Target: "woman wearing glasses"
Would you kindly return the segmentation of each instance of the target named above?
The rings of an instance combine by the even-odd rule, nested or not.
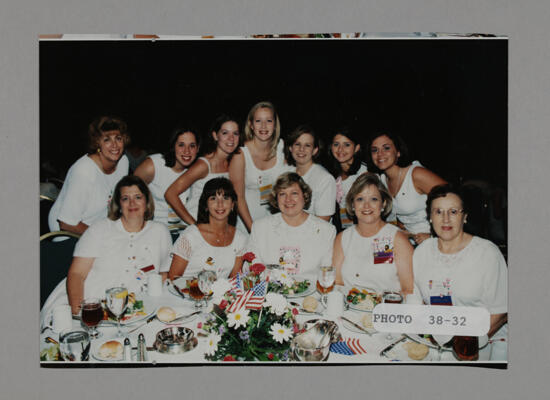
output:
[[[413,257],[413,268],[416,288],[418,288],[425,304],[432,305],[447,305],[481,307],[486,308],[490,314],[490,328],[487,336],[506,337],[507,307],[507,269],[505,261],[498,248],[492,242],[464,232],[463,228],[467,220],[467,213],[461,192],[450,185],[446,184],[434,187],[427,196],[427,210],[432,228],[436,237],[427,239],[416,248]],[[494,345],[492,359],[505,358],[506,343],[499,341],[500,351],[495,351]]]

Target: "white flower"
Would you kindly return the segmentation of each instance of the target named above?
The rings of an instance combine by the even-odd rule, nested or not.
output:
[[[231,283],[226,279],[224,278],[220,278],[213,283],[211,289],[213,293],[212,297],[213,301],[213,304],[217,304],[217,305],[223,300],[224,296],[225,293],[229,291],[232,287]]]
[[[218,344],[221,339],[220,335],[216,333],[211,333],[207,338],[207,347],[206,354],[208,355],[212,355],[216,352],[218,348]]]
[[[244,308],[240,310],[232,313],[227,314],[227,322],[229,327],[234,327],[232,328],[237,329],[242,326],[246,326],[247,323],[250,317],[249,316],[249,310]]]
[[[292,286],[294,279],[290,277],[288,273],[282,270],[276,270],[272,272],[272,279],[273,279],[281,283],[282,285],[287,286]]]
[[[286,298],[282,295],[278,293],[268,292],[266,296],[263,307],[269,307],[270,311],[278,316],[280,316],[284,314],[288,305]]]
[[[292,333],[291,329],[278,323],[274,323],[270,328],[270,332],[274,340],[280,343],[283,343],[283,341],[287,341],[291,338]]]

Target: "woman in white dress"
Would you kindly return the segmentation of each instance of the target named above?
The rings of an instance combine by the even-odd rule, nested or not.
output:
[[[277,180],[270,196],[270,202],[272,206],[280,210],[280,212],[254,221],[246,250],[255,254],[257,261],[266,264],[281,264],[289,274],[297,274],[315,282],[318,267],[331,265],[332,257],[332,245],[336,233],[335,226],[305,211],[311,203],[311,189],[298,174],[291,172],[283,173]]]
[[[405,234],[394,225],[386,223],[383,219],[391,212],[392,202],[391,196],[376,174],[366,172],[357,178],[346,196],[347,212],[354,219],[354,225],[339,233],[335,241],[333,263],[337,271],[336,284],[349,286],[358,285],[374,289],[379,292],[387,290],[401,292],[404,296],[413,293],[414,285],[412,267],[412,257],[413,249]]]
[[[436,237],[427,239],[415,249],[413,259],[415,283],[426,305],[447,305],[481,307],[486,308],[490,314],[490,328],[487,336],[506,337],[507,323],[507,268],[504,258],[497,247],[492,242],[464,232],[463,228],[467,220],[467,212],[461,191],[448,184],[435,186],[427,196],[427,211],[430,217],[430,222]],[[506,343],[499,344],[495,341],[493,345],[494,359],[499,354],[505,358],[506,350]],[[495,351],[495,343],[497,348],[504,351]]]
[[[169,142],[168,150],[163,154],[152,154],[141,163],[135,171],[134,175],[138,176],[144,180],[148,185],[153,197],[155,205],[155,211],[154,220],[169,225],[182,223],[180,219],[166,201],[164,195],[168,187],[193,164],[197,156],[200,146],[200,136],[197,135],[196,130],[189,128],[178,128],[173,132]],[[189,189],[180,195],[181,203],[186,204],[189,191]]]
[[[211,179],[217,177],[228,177],[229,164],[234,154],[238,149],[240,136],[238,123],[232,117],[225,115],[220,115],[214,122],[209,134],[206,138],[201,153],[206,154],[201,157],[183,174],[170,185],[164,195],[167,202],[175,212],[186,224],[191,225],[196,223],[199,201],[205,184]],[[179,196],[191,187],[187,202],[185,206]]]
[[[166,272],[169,267],[169,254],[172,241],[168,230],[164,224],[152,221],[154,205],[148,186],[137,176],[126,176],[117,183],[109,209],[109,217],[99,221],[90,226],[76,244],[73,260],[66,279],[59,284],[46,301],[43,310],[48,310],[55,304],[70,303],[73,314],[79,314],[81,300],[86,297],[104,298],[106,289],[111,286],[123,284],[131,291],[139,293],[148,274]],[[47,311],[43,311],[42,315],[47,315]]]
[[[227,277],[236,273],[241,267],[243,262],[242,257],[247,238],[245,234],[235,228],[237,217],[236,205],[237,197],[232,184],[227,178],[220,177],[209,180],[206,184],[200,197],[197,224],[189,227],[182,233],[173,245],[172,253],[173,257],[168,276],[171,280],[184,275],[195,276],[203,270],[212,270],[220,277]]]
[[[307,125],[299,126],[288,136],[285,149],[285,154],[287,162],[290,166],[295,166],[295,172],[303,178],[305,182],[312,189],[312,199],[310,207],[305,210],[326,221],[329,221],[335,211],[334,207],[336,199],[336,187],[335,180],[329,172],[322,166],[313,161],[318,158],[320,145],[319,138],[312,128]]]
[[[279,118],[272,103],[263,101],[253,106],[248,114],[245,129],[245,142],[241,152],[233,157],[229,170],[229,175],[237,193],[238,199],[238,209],[242,225],[239,228],[249,231],[254,220],[270,215],[269,204],[269,195],[274,182],[281,173],[289,170],[284,162],[283,143],[280,139],[281,128]]]
[[[408,237],[418,245],[430,237],[430,228],[427,220],[426,209],[426,200],[427,194],[435,186],[446,182],[434,173],[423,167],[417,161],[410,163],[406,144],[399,136],[386,132],[373,134],[369,144],[369,148],[374,166],[381,172],[381,179],[388,189],[393,199],[392,216],[387,220],[397,220],[400,227],[407,231]]]
[[[128,159],[124,154],[124,149],[130,140],[125,122],[118,118],[103,116],[94,120],[89,126],[88,131],[89,147],[88,154],[83,156],[70,167],[61,191],[49,213],[48,223],[51,231],[63,230],[75,233],[81,234],[93,223],[107,217],[107,209],[116,183],[124,176],[128,174],[129,164]]]
[[[355,130],[349,127],[342,127],[334,132],[331,138],[329,151],[328,153],[329,161],[327,168],[336,180],[336,218],[332,219],[339,232],[353,225],[353,221],[346,211],[346,196],[352,185],[355,181],[362,173],[367,172],[367,166],[361,162],[361,147],[359,135]]]

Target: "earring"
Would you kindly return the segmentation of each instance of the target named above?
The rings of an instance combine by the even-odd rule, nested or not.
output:
[[[382,207],[381,212],[384,212],[384,208],[383,209]]]
[[[98,146],[97,151],[98,154],[101,153],[101,150]]]
[[[429,219],[429,222],[432,223],[432,219]]]

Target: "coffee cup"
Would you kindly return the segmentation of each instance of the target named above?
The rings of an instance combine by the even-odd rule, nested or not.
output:
[[[326,309],[327,315],[334,318],[338,317],[342,315],[344,310],[344,294],[339,291],[333,291],[327,294]]]
[[[147,285],[148,293],[149,296],[157,297],[162,295],[162,291],[163,287],[162,282],[162,278],[161,274],[153,273],[148,275],[148,281]]]
[[[66,304],[61,304],[56,306],[51,310],[46,319],[44,328],[50,328],[56,333],[72,328],[72,314],[70,305]]]

